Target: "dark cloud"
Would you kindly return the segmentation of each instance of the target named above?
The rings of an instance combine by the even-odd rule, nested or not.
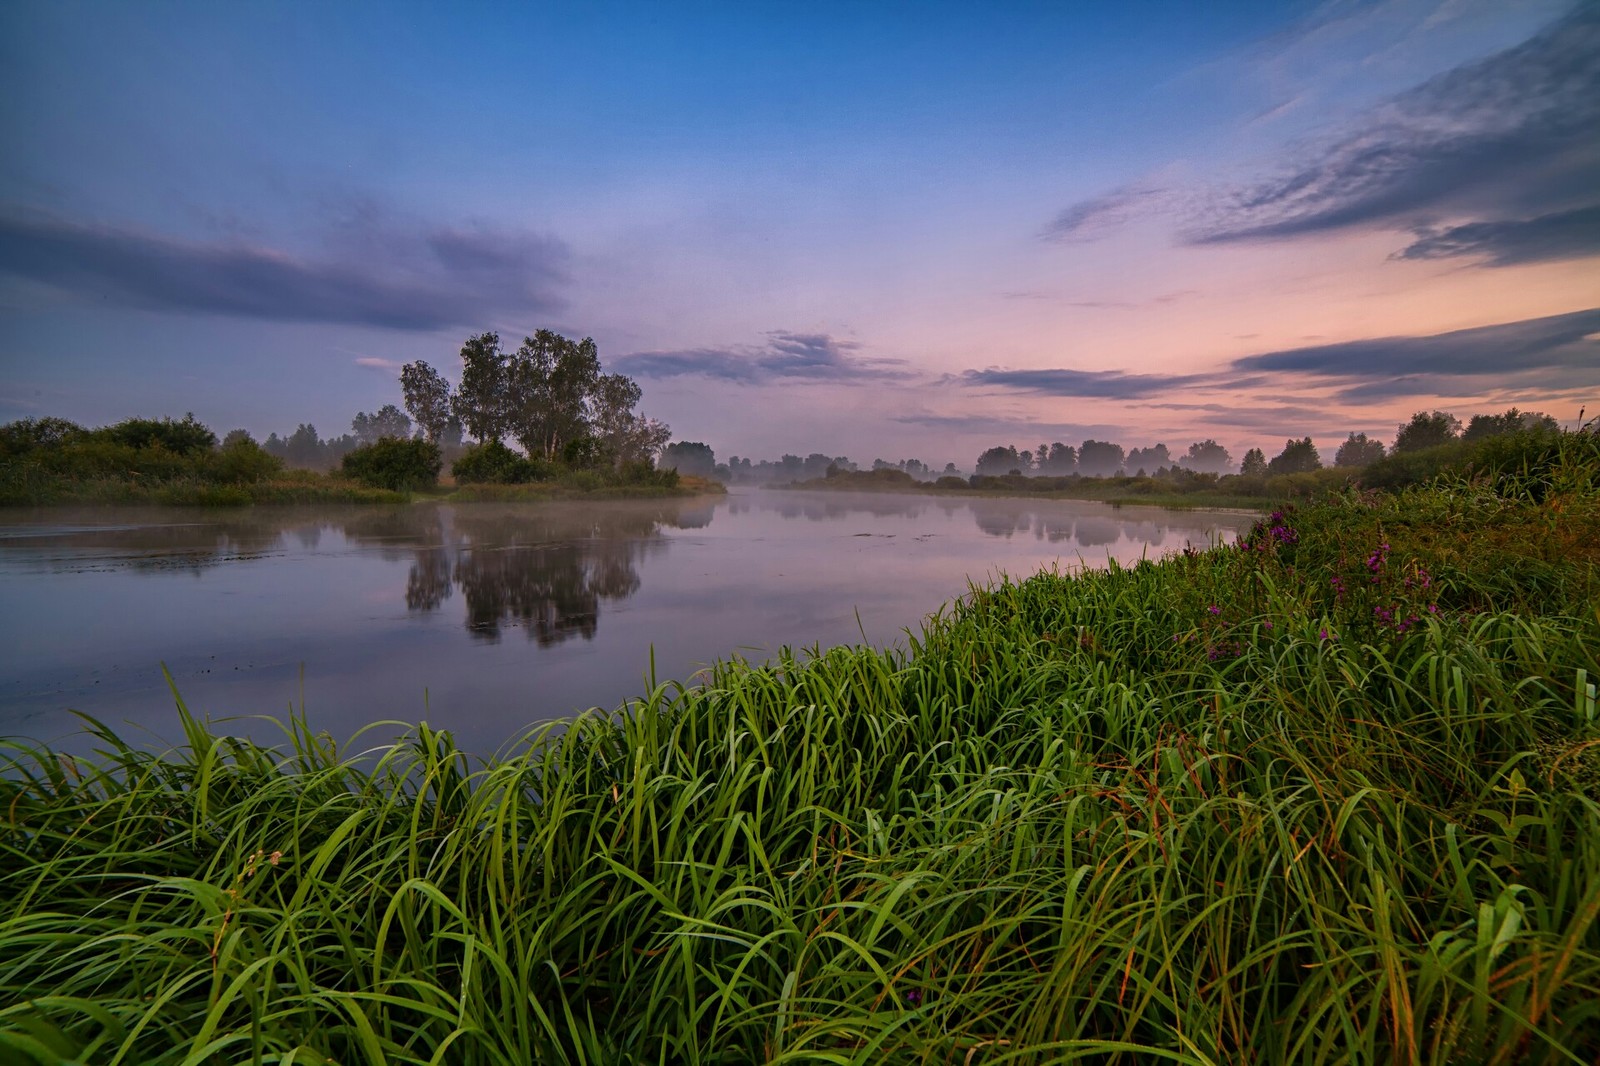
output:
[[[1394,382],[1419,375],[1435,375],[1455,379],[1549,369],[1593,369],[1600,365],[1600,343],[1586,338],[1600,330],[1600,308],[1566,314],[1432,335],[1390,337],[1305,347],[1235,359],[1231,366],[1239,372],[1290,372],[1330,379],[1353,379],[1351,387],[1372,388],[1383,381]]]
[[[773,330],[765,344],[757,347],[714,348],[639,352],[616,359],[613,365],[619,372],[646,378],[664,378],[691,375],[709,377],[744,384],[758,384],[776,381],[803,381],[822,382],[894,380],[912,377],[901,360],[861,357],[854,354],[862,347],[856,342],[838,340],[826,334],[805,334]]]
[[[1451,216],[1497,225],[1501,219],[1551,215],[1591,204],[1600,176],[1600,4],[1586,3],[1522,44],[1439,75],[1370,112],[1360,124],[1301,150],[1300,159],[1281,175],[1222,197],[1188,236],[1195,244],[1283,237],[1361,226],[1429,227]],[[1571,256],[1574,242],[1536,238],[1517,243],[1517,261],[1531,261],[1543,252]]]
[[[1471,223],[1440,230],[1419,231],[1419,239],[1395,256],[1406,259],[1431,259],[1461,257],[1479,257],[1489,266],[1502,266],[1600,255],[1600,204],[1569,211],[1554,213],[1527,220]]]
[[[66,291],[77,297],[154,310],[212,314],[293,322],[339,323],[414,330],[483,325],[498,312],[547,313],[559,306],[567,249],[557,240],[529,235],[507,235],[476,229],[409,229],[371,218],[361,244],[382,254],[358,255],[349,251],[319,259],[292,255],[263,245],[238,241],[199,243],[106,226],[0,215],[0,271]],[[351,245],[348,232],[340,242]]]
[[[1159,196],[1159,190],[1144,186],[1124,186],[1097,197],[1078,202],[1061,211],[1040,233],[1040,239],[1056,243],[1081,243],[1100,239],[1110,235],[1127,224],[1154,197]]]
[[[1127,400],[1143,398],[1182,388],[1212,383],[1214,375],[1129,374],[1121,371],[1089,371],[1061,368],[1019,370],[989,369],[965,371],[958,380],[972,386],[991,386],[1050,396]]]

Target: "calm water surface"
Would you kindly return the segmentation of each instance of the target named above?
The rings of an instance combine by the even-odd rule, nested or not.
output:
[[[0,733],[57,741],[78,727],[68,708],[90,713],[135,740],[175,739],[176,721],[163,663],[191,711],[214,717],[284,713],[302,704],[313,726],[341,737],[376,719],[422,720],[452,730],[468,749],[491,752],[532,724],[596,705],[609,708],[645,691],[652,651],[658,680],[687,679],[711,661],[734,654],[761,660],[782,646],[904,643],[904,630],[967,589],[967,580],[1158,555],[1232,536],[1251,522],[1239,513],[1121,509],[1085,502],[772,492],[690,500],[512,505],[415,505],[397,508],[255,508],[244,512],[116,510],[0,512]]]

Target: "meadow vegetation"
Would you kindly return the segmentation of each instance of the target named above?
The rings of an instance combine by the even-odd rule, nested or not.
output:
[[[146,504],[228,506],[319,503],[403,503],[417,492],[439,495],[444,453],[436,442],[424,438],[382,436],[361,443],[351,441],[331,472],[294,467],[239,429],[219,441],[213,431],[189,415],[182,420],[134,418],[92,430],[58,418],[25,419],[0,426],[0,505],[101,504]],[[495,441],[464,448],[451,471],[458,486],[529,484],[519,498],[685,494],[674,470],[659,470],[645,458],[618,465],[583,453],[581,447],[556,460],[528,459]],[[476,499],[484,493],[464,489],[461,499]]]
[[[454,1063],[1590,1063],[1600,1058],[1600,455],[1592,439],[1568,435],[1539,455],[1387,492],[1351,490],[1271,513],[1236,543],[1104,571],[1048,573],[971,590],[896,649],[842,648],[715,665],[695,685],[659,684],[622,708],[540,728],[490,759],[467,753],[424,724],[392,744],[375,732],[341,747],[293,717],[278,747],[257,746],[179,711],[184,743],[169,752],[138,752],[96,722],[92,758],[14,743],[0,779],[0,1046],[12,1061]]]

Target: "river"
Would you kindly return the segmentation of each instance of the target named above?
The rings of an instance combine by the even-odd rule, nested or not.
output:
[[[901,643],[928,613],[996,575],[1137,560],[1233,537],[1252,521],[1239,513],[1113,507],[1091,502],[751,490],[720,497],[622,502],[257,508],[238,511],[113,509],[0,511],[0,734],[58,741],[80,728],[73,709],[103,720],[136,744],[159,744],[179,737],[166,670],[191,713],[217,719],[303,710],[312,726],[342,739],[374,720],[419,721],[450,729],[467,749],[490,753],[539,722],[594,706],[610,708],[646,691],[653,656],[656,680],[689,680],[708,663],[734,654],[761,661],[782,646]],[[262,724],[237,720],[228,730],[270,736]]]

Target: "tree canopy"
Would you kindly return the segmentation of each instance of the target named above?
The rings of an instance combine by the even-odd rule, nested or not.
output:
[[[1456,439],[1461,429],[1461,423],[1451,414],[1438,410],[1430,412],[1416,412],[1408,423],[1399,426],[1393,448],[1394,453],[1414,451],[1444,444]]]
[[[1341,444],[1335,455],[1334,466],[1344,468],[1357,468],[1364,467],[1384,457],[1385,449],[1381,441],[1371,439],[1364,432],[1350,434],[1345,442]]]
[[[457,423],[481,443],[499,443],[510,436],[529,457],[586,466],[608,463],[618,466],[652,459],[671,437],[667,425],[633,410],[643,395],[637,383],[623,374],[604,374],[593,338],[573,341],[551,330],[538,330],[513,353],[505,352],[498,333],[488,332],[469,337],[461,348],[462,374],[457,388],[424,361],[402,367],[401,382],[407,407],[429,440],[448,442]]]
[[[1267,472],[1272,475],[1310,472],[1322,468],[1320,457],[1310,436],[1299,440],[1291,439],[1287,440],[1284,450],[1267,464]]]

